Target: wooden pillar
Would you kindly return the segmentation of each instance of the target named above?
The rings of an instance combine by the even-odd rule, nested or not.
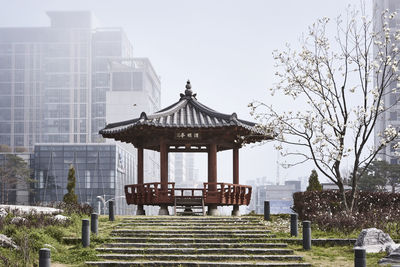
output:
[[[239,184],[239,149],[237,148],[233,148],[233,184]],[[235,216],[240,216],[239,205],[233,205],[232,215]]]
[[[142,148],[137,148],[137,158],[138,162],[137,169],[137,174],[138,178],[137,183],[139,184],[143,184],[144,182],[144,149]]]
[[[164,191],[165,190],[168,188],[168,155],[167,145],[164,143],[166,142],[161,142],[160,145],[160,177],[161,187]]]
[[[208,182],[211,183],[217,183],[217,148],[216,144],[210,144],[208,154]],[[216,191],[217,189],[216,185],[210,185],[209,188],[210,191]]]
[[[137,184],[143,184],[144,182],[144,149],[140,147],[138,148],[137,149]],[[138,205],[136,215],[145,215],[145,213],[143,205]]]
[[[237,148],[233,148],[233,184],[239,184],[239,149]]]

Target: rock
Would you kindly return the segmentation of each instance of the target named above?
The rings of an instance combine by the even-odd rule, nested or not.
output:
[[[365,249],[367,253],[375,253],[387,251],[392,251],[400,245],[396,245],[390,236],[379,229],[373,228],[369,228],[367,229],[363,229],[357,239],[355,243],[355,247],[360,247]]]
[[[34,206],[14,205],[0,205],[0,209],[3,208],[9,209],[11,211],[17,211],[20,213],[28,213],[33,212],[47,214],[58,214],[64,212],[60,209],[57,209],[48,207]]]
[[[12,239],[2,234],[0,234],[0,246],[2,247],[6,247],[10,248],[19,249],[19,248]]]
[[[8,213],[4,208],[0,208],[0,218],[3,218],[7,216],[8,214]]]
[[[54,216],[53,219],[54,221],[61,222],[61,223],[65,222],[69,220],[69,217],[65,216],[59,214],[59,215]]]
[[[400,246],[398,247],[390,253],[387,257],[383,258],[379,261],[379,264],[390,264],[399,263],[400,265]]]
[[[12,224],[18,224],[26,222],[26,219],[22,217],[16,216],[17,217],[13,217],[10,222]]]

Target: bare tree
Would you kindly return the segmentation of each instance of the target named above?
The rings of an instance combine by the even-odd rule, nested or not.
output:
[[[285,156],[297,158],[292,165],[313,161],[317,169],[337,185],[342,194],[345,210],[352,212],[357,194],[357,183],[362,172],[359,171],[361,166],[368,166],[380,150],[397,137],[399,132],[391,125],[380,134],[380,143],[369,147],[369,142],[373,139],[375,126],[380,115],[395,105],[383,102],[385,95],[395,93],[400,81],[398,69],[400,57],[397,42],[400,38],[400,33],[391,31],[387,24],[397,14],[390,14],[386,10],[382,15],[382,26],[380,30],[373,29],[372,21],[366,17],[364,7],[361,11],[349,10],[345,22],[339,16],[333,25],[336,30],[335,38],[328,38],[328,29],[332,24],[328,18],[322,18],[312,25],[303,39],[301,51],[294,51],[288,44],[284,51],[274,51],[273,55],[278,69],[276,73],[279,81],[272,89],[272,94],[280,92],[293,98],[294,106],[301,105],[301,109],[279,113],[270,105],[257,101],[249,104],[252,115],[261,121],[260,126],[274,130],[280,143],[276,147]],[[344,158],[347,164],[351,163],[351,194],[346,196],[344,188],[344,178],[341,173]]]

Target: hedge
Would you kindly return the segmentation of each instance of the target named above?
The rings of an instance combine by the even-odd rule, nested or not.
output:
[[[374,192],[357,192],[357,198],[354,207],[353,212],[350,213],[345,211],[341,195],[339,191],[335,190],[324,191],[298,192],[293,194],[294,201],[293,210],[298,213],[300,220],[309,220],[318,225],[321,230],[332,230],[337,229],[348,232],[365,228],[374,227],[393,232],[400,235],[400,193]],[[345,193],[350,195],[350,192]]]

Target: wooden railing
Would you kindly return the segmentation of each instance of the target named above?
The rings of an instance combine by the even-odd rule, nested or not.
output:
[[[150,183],[127,185],[125,187],[125,191],[127,204],[144,205],[159,205],[161,204],[174,205],[175,197],[184,198],[196,198],[203,197],[205,205],[209,204],[226,205],[249,205],[251,199],[252,187],[238,184],[220,183],[204,183],[204,188],[175,188],[175,183],[171,182],[166,185],[168,186],[162,187],[162,183],[156,182],[154,183]]]
[[[205,201],[206,204],[211,204],[234,205],[249,205],[251,199],[252,187],[246,185],[223,183],[204,183]],[[212,188],[216,188],[216,190],[209,190]]]
[[[174,191],[175,183],[168,183],[166,189],[162,189],[161,184],[162,183],[157,182],[153,183],[149,183],[128,185],[125,186],[125,192],[127,204],[144,205],[150,205],[169,204],[174,202]]]

